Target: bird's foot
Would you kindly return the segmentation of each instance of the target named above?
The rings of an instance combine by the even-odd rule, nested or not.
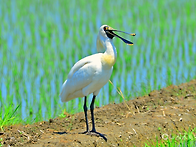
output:
[[[105,134],[102,134],[96,131],[86,131],[78,134],[84,134],[93,136],[102,137],[107,143],[107,137],[106,139]]]

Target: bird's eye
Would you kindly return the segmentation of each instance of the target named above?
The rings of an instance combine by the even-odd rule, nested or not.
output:
[[[107,30],[107,26],[105,26],[104,29],[105,32]]]

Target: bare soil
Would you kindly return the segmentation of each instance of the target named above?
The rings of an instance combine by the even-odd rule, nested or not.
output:
[[[159,90],[155,90],[144,96],[136,98],[132,100],[118,104],[110,104],[99,108],[95,108],[95,122],[97,131],[105,134],[108,140],[107,142],[100,137],[93,136],[77,133],[85,131],[85,121],[83,112],[72,115],[68,114],[66,118],[57,118],[29,125],[15,125],[4,128],[4,132],[0,132],[1,143],[5,146],[59,146],[57,147],[66,146],[137,146],[143,146],[145,142],[152,143],[152,140],[159,140],[164,139],[167,137],[171,137],[172,134],[190,130],[196,127],[196,79],[178,86],[173,85]],[[91,129],[90,114],[88,110],[89,118],[89,124]]]

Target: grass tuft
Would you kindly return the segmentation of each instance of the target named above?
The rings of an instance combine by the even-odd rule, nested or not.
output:
[[[1,142],[3,139],[1,137],[0,140],[0,147],[4,146],[3,145]]]
[[[144,146],[147,147],[170,147],[183,146],[192,147],[196,145],[196,128],[192,129],[194,130],[188,130],[188,132],[184,131],[184,133],[179,133],[178,135],[176,134],[171,135],[171,137],[167,134],[162,134],[162,140],[159,141],[157,137],[156,141],[152,141],[152,143],[147,142]]]
[[[5,126],[14,124],[19,122],[20,120],[18,119],[20,118],[15,115],[16,113],[16,112],[20,106],[19,104],[13,111],[13,106],[11,105],[8,106],[5,106],[5,110],[6,110],[4,114],[3,115],[1,110],[0,115],[3,117],[1,118],[0,119],[0,128],[3,132],[3,127]]]

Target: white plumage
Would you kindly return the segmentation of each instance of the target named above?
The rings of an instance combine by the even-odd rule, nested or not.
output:
[[[64,83],[62,89],[61,94],[60,94],[62,102],[65,102],[73,99],[79,97],[83,97],[93,93],[93,95],[98,95],[98,94],[100,90],[108,81],[111,75],[112,71],[112,66],[108,66],[103,64],[102,62],[103,62],[101,58],[103,54],[101,53],[97,54],[95,54],[84,58],[77,62],[72,68],[69,74],[67,79]]]
[[[102,137],[107,141],[107,138],[103,135],[95,130],[94,119],[94,113],[93,115],[95,97],[97,96],[100,90],[109,80],[112,73],[113,67],[116,61],[117,55],[116,49],[114,45],[112,40],[115,36],[119,38],[127,44],[129,45],[133,45],[133,43],[121,37],[114,33],[114,31],[121,32],[122,32],[114,29],[106,25],[104,25],[100,27],[98,36],[97,37],[97,51],[100,52],[106,51],[103,53],[99,53],[88,56],[78,61],[71,69],[68,76],[66,81],[63,84],[60,95],[62,102],[66,102],[75,98],[81,97],[85,97],[84,104],[84,110],[86,122],[86,125],[87,131],[83,132],[92,135],[92,133],[97,134]],[[91,110],[92,128],[90,132],[88,128],[87,111],[86,100],[87,96],[92,93],[93,93],[93,99],[90,106]],[[131,34],[129,34],[133,36],[135,35]]]
[[[111,75],[113,67],[112,66],[114,65],[116,58],[117,55],[115,47],[113,44],[112,39],[108,38],[103,28],[107,26],[105,25],[104,25],[100,28],[99,32],[98,37],[102,46],[106,49],[105,53],[99,53],[89,56],[86,57],[80,60],[74,65],[69,73],[67,80],[63,83],[62,89],[60,95],[62,102],[65,102],[73,99],[79,97],[83,97],[93,93],[93,95],[98,95],[98,94],[100,90],[108,81]]]

